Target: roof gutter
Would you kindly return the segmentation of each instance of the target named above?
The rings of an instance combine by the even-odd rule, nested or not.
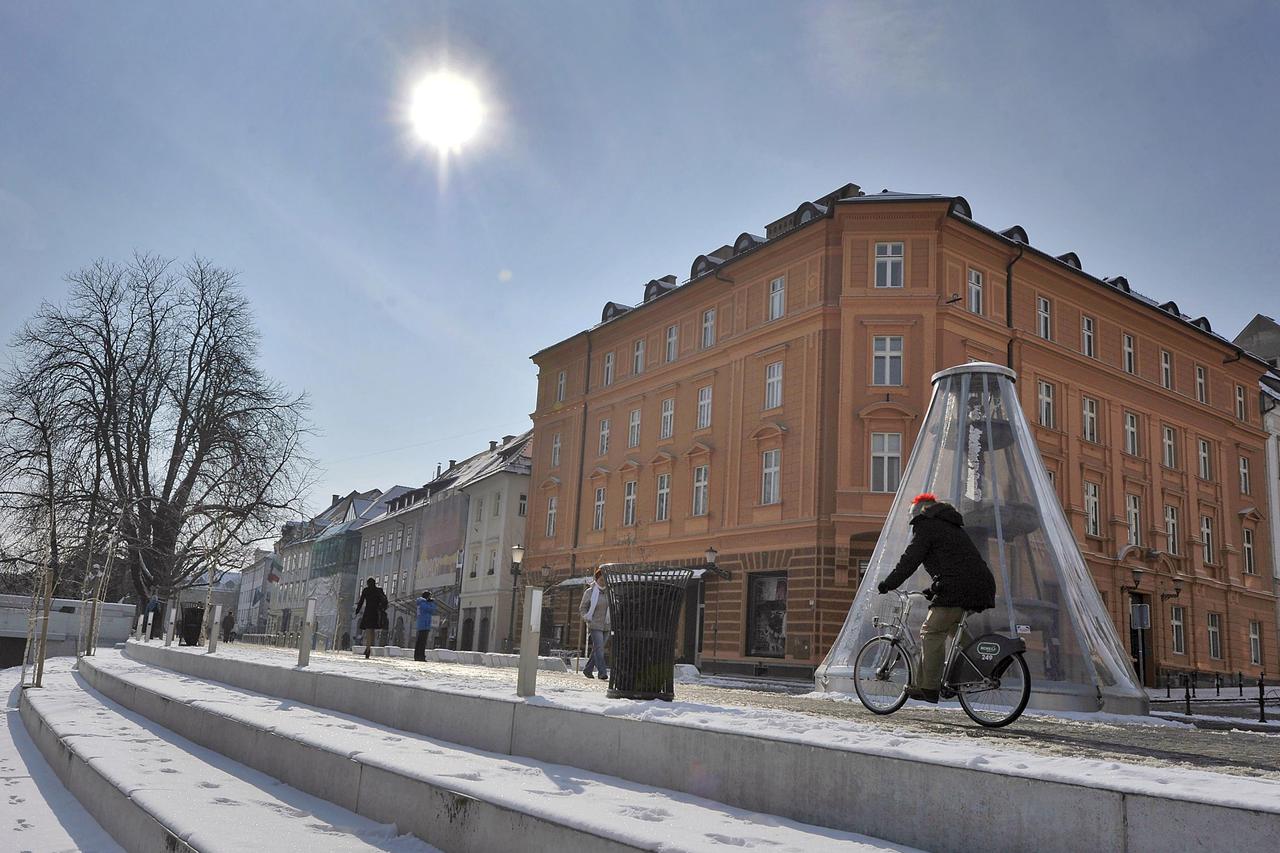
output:
[[[570,575],[576,574],[576,560],[580,539],[582,494],[583,490],[583,477],[585,470],[585,451],[587,430],[588,398],[590,383],[592,344],[592,337],[589,329],[583,333],[586,337],[586,346],[580,434],[579,441],[579,463],[576,484],[574,525],[570,561]]]

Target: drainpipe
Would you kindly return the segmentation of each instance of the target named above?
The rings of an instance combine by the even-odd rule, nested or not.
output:
[[[1014,363],[1014,338],[1012,333],[1014,328],[1013,317],[1013,267],[1023,257],[1025,245],[1018,241],[1017,246],[1017,253],[1006,266],[1006,324],[1010,332],[1007,348],[1007,366],[1016,371]]]
[[[577,553],[579,545],[582,489],[582,480],[585,470],[585,452],[587,429],[588,406],[587,397],[589,393],[592,349],[592,341],[589,329],[586,333],[587,343],[585,360],[584,379],[579,450],[579,463],[576,486],[575,513],[572,546],[570,557],[570,577],[574,576],[576,572]]]

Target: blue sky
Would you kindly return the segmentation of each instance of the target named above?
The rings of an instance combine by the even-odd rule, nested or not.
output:
[[[1056,253],[1074,249],[1091,273],[1127,276],[1135,289],[1211,318],[1215,329],[1233,336],[1256,312],[1277,313],[1277,156],[1280,7],[1272,3],[977,4],[867,3],[160,3],[96,4],[55,2],[0,5],[0,334],[6,338],[42,299],[61,299],[64,275],[99,256],[124,259],[136,249],[182,258],[198,253],[239,272],[260,320],[266,370],[312,397],[316,456],[325,468],[314,504],[336,491],[422,483],[442,460],[467,456],[501,435],[526,429],[534,398],[533,352],[594,323],[605,300],[637,302],[647,280],[673,272],[683,280],[692,258],[851,180],[865,189],[964,194],[987,226],[1024,225],[1034,244]],[[414,79],[443,65],[476,78],[490,106],[486,129],[447,168],[411,140],[402,107]]]

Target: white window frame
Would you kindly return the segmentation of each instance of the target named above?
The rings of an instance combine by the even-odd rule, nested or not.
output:
[[[781,276],[770,280],[768,291],[767,320],[772,321],[780,319],[785,315],[786,307],[786,281],[785,276]]]
[[[1208,612],[1206,616],[1206,624],[1208,636],[1208,654],[1211,659],[1222,660],[1221,629],[1221,614],[1214,612]]]
[[[875,265],[874,288],[903,288],[905,277],[905,242],[879,242],[874,245]]]
[[[1166,389],[1173,390],[1173,377],[1172,354],[1170,351],[1161,349],[1161,385]]]
[[[1127,333],[1123,333],[1122,338],[1122,369],[1127,373],[1131,374],[1136,374],[1136,344],[1134,336]]]
[[[874,432],[870,436],[871,460],[870,491],[878,493],[895,493],[901,481],[902,467],[902,433]]]
[[[674,430],[674,420],[675,398],[666,398],[661,401],[660,408],[660,426],[659,439],[663,440],[672,438]]]
[[[493,511],[492,516],[496,518],[500,517],[501,509],[502,493],[500,492],[494,495]]]
[[[636,502],[638,485],[638,481],[634,480],[624,481],[623,506],[623,512],[622,525],[627,527],[636,525]]]
[[[969,267],[967,286],[967,304],[969,312],[978,315],[983,315],[984,311],[983,296],[983,275],[981,271]]]
[[[553,434],[550,453],[550,467],[555,468],[560,465],[561,434],[558,432]]]
[[[1207,481],[1212,479],[1213,470],[1212,459],[1212,449],[1208,440],[1204,439],[1198,439],[1198,473],[1200,478]]]
[[[701,349],[707,349],[715,345],[716,339],[716,310],[714,307],[705,310],[702,315],[702,324]]]
[[[1166,425],[1162,427],[1163,464],[1166,468],[1173,469],[1177,469],[1177,434],[1174,428]]]
[[[595,487],[594,493],[592,529],[597,531],[603,530],[604,522],[606,499],[606,487]]]
[[[490,557],[487,575],[492,575],[496,574],[497,557],[497,553],[496,549],[492,549],[489,553]]]
[[[662,522],[669,520],[670,506],[670,473],[657,474],[656,485],[655,522]]]
[[[1100,488],[1099,484],[1089,481],[1084,481],[1084,497],[1086,520],[1086,534],[1095,537],[1101,537],[1101,519]]]
[[[558,507],[558,496],[548,496],[547,513],[545,529],[545,534],[546,538],[554,538],[556,530],[556,522]]]
[[[693,483],[691,515],[696,517],[708,515],[709,465],[694,466],[693,473]]]
[[[566,394],[567,374],[566,370],[560,370],[557,375],[555,398],[557,402],[563,402]]]
[[[1254,532],[1252,528],[1246,527],[1242,527],[1242,544],[1243,570],[1245,574],[1253,575],[1257,575],[1256,556],[1254,542]]]
[[[1047,340],[1053,340],[1052,331],[1052,304],[1049,299],[1038,295],[1037,300],[1037,333],[1040,338]]]
[[[1179,508],[1175,505],[1166,505],[1164,509],[1166,541],[1166,550],[1170,555],[1177,556],[1180,552],[1180,515]]]
[[[640,442],[641,428],[641,409],[637,408],[631,410],[629,414],[628,433],[628,447],[633,448],[638,447]]]
[[[782,403],[783,361],[777,361],[766,364],[765,373],[764,398],[763,410],[768,410],[780,407]]]
[[[1249,620],[1249,627],[1250,663],[1255,666],[1262,666],[1262,633],[1261,622],[1256,620]]]
[[[712,419],[712,400],[713,388],[709,384],[698,389],[697,413],[696,418],[696,429],[705,429],[710,428]]]
[[[1201,515],[1201,538],[1202,560],[1205,565],[1214,565],[1215,561],[1213,535],[1213,516]]]
[[[1171,638],[1171,653],[1186,655],[1185,632],[1185,608],[1180,605],[1171,605],[1170,616]]]
[[[903,385],[904,363],[904,336],[873,336],[873,371],[872,384],[876,386],[898,387]]]
[[[1133,546],[1142,546],[1141,521],[1141,496],[1127,493],[1125,497],[1126,511],[1126,521],[1128,529],[1127,536],[1127,544]]]
[[[1131,455],[1136,456],[1140,455],[1141,450],[1140,435],[1140,428],[1138,416],[1136,413],[1125,411],[1124,416],[1125,452]]]
[[[1095,322],[1094,318],[1086,315],[1082,315],[1081,328],[1081,351],[1084,356],[1095,359],[1096,355]]]
[[[633,348],[632,375],[639,375],[644,372],[645,362],[645,339],[641,338],[634,341]]]
[[[1247,421],[1247,400],[1244,386],[1236,384],[1235,389],[1236,396],[1235,411],[1238,420],[1243,421]]]
[[[678,358],[679,340],[679,324],[672,324],[667,327],[665,338],[665,348],[664,355],[666,364],[673,362]]]
[[[1056,427],[1056,415],[1054,403],[1054,388],[1053,384],[1039,379],[1037,383],[1038,399],[1038,421],[1041,426],[1051,429]]]
[[[607,386],[612,385],[614,380],[614,362],[615,356],[614,352],[609,352],[604,355],[602,375],[602,385]]]
[[[1196,364],[1195,369],[1195,379],[1196,397],[1197,401],[1203,404],[1208,404],[1207,383],[1207,371],[1205,367]]]
[[[780,502],[780,449],[772,449],[762,452],[761,483],[761,505],[772,505]]]
[[[1250,462],[1248,457],[1239,456],[1239,484],[1241,495],[1251,495],[1251,481]]]
[[[610,436],[611,422],[609,418],[604,418],[599,420],[598,455],[602,456],[607,455],[609,448],[609,440]]]
[[[518,504],[518,517],[525,517],[527,514],[528,499],[526,494],[520,494]]]
[[[1082,396],[1082,436],[1084,440],[1094,444],[1099,443],[1098,420],[1099,403],[1094,397]]]

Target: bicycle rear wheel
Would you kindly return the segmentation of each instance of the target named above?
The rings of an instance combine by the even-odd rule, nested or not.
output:
[[[876,714],[882,715],[889,714],[899,709],[906,701],[905,689],[911,679],[911,664],[907,651],[889,637],[873,637],[860,650],[854,662],[854,684],[857,695],[866,708]]]
[[[1004,670],[996,676],[997,686],[990,688],[970,688],[963,685],[957,688],[959,702],[968,716],[982,726],[996,728],[1008,725],[1019,717],[1028,703],[1030,692],[1030,679],[1028,667],[1021,653],[1012,655],[1006,663]]]

